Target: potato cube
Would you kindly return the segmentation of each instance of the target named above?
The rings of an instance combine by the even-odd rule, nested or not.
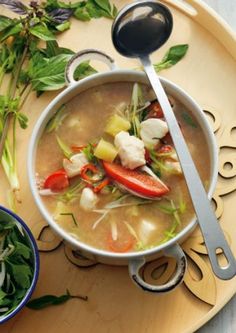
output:
[[[123,131],[128,131],[131,127],[131,125],[129,121],[115,114],[109,118],[108,122],[105,128],[105,132],[113,136],[114,136],[120,132]]]
[[[112,162],[115,158],[117,156],[118,152],[114,146],[114,145],[109,142],[108,142],[103,139],[101,139],[96,147],[94,151],[94,155],[98,158],[108,162]]]

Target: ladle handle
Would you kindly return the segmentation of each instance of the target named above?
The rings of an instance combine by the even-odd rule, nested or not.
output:
[[[148,56],[145,56],[140,59],[150,82],[162,109],[179,159],[185,178],[192,201],[205,242],[213,271],[214,271],[215,275],[221,279],[226,280],[233,278],[236,274],[236,262],[232,252],[225,238],[214,213],[193,161],[186,144],[166,94],[152,65]],[[224,266],[220,265],[217,256],[217,250],[220,249],[225,257],[227,264]]]

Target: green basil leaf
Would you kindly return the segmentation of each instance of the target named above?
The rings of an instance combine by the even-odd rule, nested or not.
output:
[[[55,27],[58,31],[62,32],[66,30],[70,29],[70,22],[68,21],[66,21],[60,24]]]
[[[60,47],[59,46],[56,40],[52,40],[54,41],[47,41],[46,44],[46,49],[41,49],[40,51],[46,58],[50,58],[56,56],[60,54],[69,54],[73,55],[75,53],[71,50],[66,48]]]
[[[5,15],[0,15],[0,32],[4,30],[6,28],[12,25],[13,24],[13,20],[8,17],[4,16]]]
[[[74,15],[78,20],[85,21],[89,21],[91,18],[90,14],[88,12],[86,7],[79,7],[75,10]]]
[[[30,33],[35,36],[45,41],[55,40],[56,39],[53,33],[48,29],[46,25],[40,24],[38,24],[34,26],[29,28]]]
[[[100,7],[106,11],[110,12],[111,10],[111,6],[108,0],[94,0],[95,3]]]
[[[161,71],[161,70],[169,68],[178,63],[186,54],[189,46],[186,44],[179,44],[181,45],[176,45],[170,48],[165,55],[160,63],[154,64],[154,67],[157,72]]]
[[[0,232],[2,232],[4,230],[9,230],[14,228],[15,226],[15,222],[13,220],[9,221],[0,220]]]
[[[67,63],[72,56],[69,54],[60,54],[56,56],[48,59],[44,58],[40,60],[42,65],[36,66],[35,70],[31,69],[30,74],[31,78],[31,82],[34,90],[39,91],[54,90],[58,89],[63,88],[65,84],[65,80],[64,76],[65,68]]]
[[[16,115],[16,119],[18,120],[19,124],[22,129],[26,129],[28,125],[28,117],[24,114],[20,112],[17,112]]]
[[[15,253],[16,251],[18,256],[22,256],[23,258],[28,259],[31,257],[32,250],[26,245],[18,241],[17,241],[14,243],[15,247]]]
[[[38,309],[42,309],[51,305],[59,305],[64,303],[70,299],[71,297],[72,296],[65,294],[67,295],[57,296],[59,297],[52,295],[46,295],[32,300],[28,302],[26,306],[31,309],[38,310]]]
[[[86,9],[91,19],[92,18],[99,18],[103,16],[104,11],[101,9],[91,0],[92,1],[88,1],[86,5]]]
[[[70,299],[75,298],[81,299],[85,301],[89,300],[87,296],[73,295],[71,295],[67,289],[67,293],[63,295],[60,296],[48,295],[43,296],[29,301],[26,305],[28,308],[36,310],[45,308],[46,307],[53,305],[58,305],[62,304],[66,302]]]
[[[74,76],[76,80],[79,80],[90,75],[97,73],[96,69],[89,65],[89,61],[85,61],[79,65],[75,71],[75,72]]]
[[[4,41],[6,39],[10,36],[16,35],[17,34],[22,31],[23,27],[22,23],[18,23],[13,26],[10,26],[1,31],[0,36],[0,42]]]
[[[12,274],[14,277],[14,279],[19,286],[26,289],[30,287],[31,282],[32,272],[29,266],[30,265],[22,264],[16,264],[12,263],[9,259],[6,259],[6,261],[11,267]]]

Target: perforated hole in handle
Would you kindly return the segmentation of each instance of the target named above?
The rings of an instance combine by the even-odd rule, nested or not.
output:
[[[110,70],[113,70],[117,68],[117,67],[113,59],[109,56],[103,52],[95,49],[87,49],[77,53],[71,58],[66,67],[65,73],[65,77],[67,85],[74,84],[78,82],[74,79],[74,75],[77,68],[80,64],[86,61],[95,60],[97,60],[104,63],[108,66]]]

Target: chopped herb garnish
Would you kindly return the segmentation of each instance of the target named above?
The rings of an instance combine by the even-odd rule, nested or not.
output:
[[[184,122],[194,128],[197,128],[198,126],[191,116],[188,114],[190,113],[184,112],[181,114],[183,120],[186,121]]]
[[[76,219],[73,213],[60,213],[60,215],[65,216],[71,216],[72,219],[75,225],[78,227],[78,224]]]
[[[56,136],[56,137],[58,144],[66,158],[70,159],[70,157],[71,157],[73,153],[69,146],[64,143],[59,137],[60,136]]]
[[[65,105],[63,104],[55,113],[53,116],[48,122],[45,129],[47,133],[49,133],[53,131],[57,131],[57,130],[62,123],[62,122],[65,118],[67,115],[67,113],[65,113]]]

